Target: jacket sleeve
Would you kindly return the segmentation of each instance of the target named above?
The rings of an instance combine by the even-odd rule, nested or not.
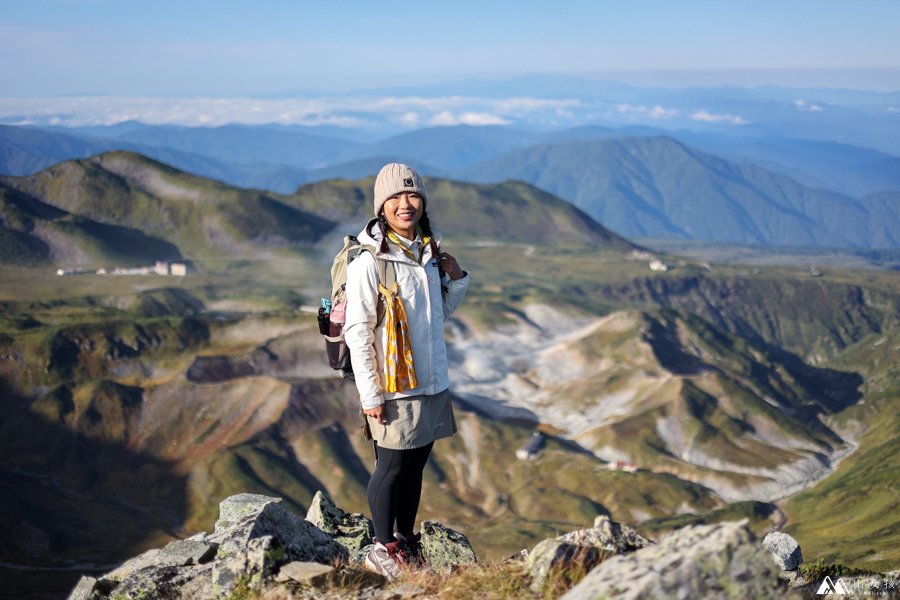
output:
[[[356,383],[363,409],[374,408],[384,403],[382,385],[380,380],[375,347],[375,331],[377,318],[378,280],[375,259],[367,252],[362,254],[348,265],[346,287],[347,306],[344,333],[345,342],[349,350]]]
[[[443,314],[445,321],[454,312],[465,296],[470,279],[470,274],[467,274],[459,280],[452,280],[449,276],[445,274],[442,280],[442,287],[447,291],[442,294],[443,308]]]

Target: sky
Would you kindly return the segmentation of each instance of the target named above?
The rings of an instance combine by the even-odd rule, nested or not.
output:
[[[412,86],[472,78],[505,78],[532,73],[564,74],[633,82],[648,85],[773,84],[900,90],[900,3],[894,0],[668,1],[656,0],[520,1],[394,2],[271,0],[0,0],[0,98],[106,95],[119,96],[235,97],[301,91],[316,94],[396,86]]]

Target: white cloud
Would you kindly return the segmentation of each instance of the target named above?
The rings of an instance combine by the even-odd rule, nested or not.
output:
[[[487,113],[465,112],[457,116],[450,111],[442,111],[432,117],[428,124],[438,126],[449,126],[462,124],[475,126],[494,125],[505,125],[511,122],[491,113]]]
[[[680,111],[677,109],[671,109],[656,105],[652,107],[648,107],[643,105],[635,105],[627,103],[621,103],[616,105],[616,110],[621,114],[634,114],[648,117],[655,120],[659,120],[676,118],[680,116]]]
[[[350,127],[366,126],[379,123],[411,128],[427,123],[446,124],[501,125],[518,121],[545,122],[549,119],[560,119],[558,111],[577,110],[582,104],[576,100],[549,100],[530,98],[479,98],[456,96],[429,98],[414,96],[380,97],[347,96],[291,98],[183,98],[87,96],[81,97],[33,98],[28,99],[0,98],[0,123],[48,125],[53,120],[56,124],[72,126],[93,125],[109,125],[128,120],[136,120],[150,124],[174,124],[190,126],[218,126],[230,123],[261,124],[335,125]]]
[[[887,112],[896,113],[900,113],[900,108],[894,107],[895,106],[891,106],[887,108]]]
[[[419,113],[412,111],[410,111],[396,117],[393,121],[398,124],[403,126],[410,127],[415,127],[419,123],[420,119]]]
[[[657,105],[652,108],[648,113],[651,118],[656,119],[667,119],[674,118],[678,117],[680,113],[677,109],[667,109]]]
[[[717,114],[711,113],[705,110],[699,110],[690,115],[690,119],[694,121],[712,123],[724,122],[734,125],[742,125],[750,123],[742,117],[737,115],[725,114]]]
[[[812,112],[820,112],[823,110],[821,106],[813,103],[810,103],[802,99],[796,99],[793,103],[798,110]]]

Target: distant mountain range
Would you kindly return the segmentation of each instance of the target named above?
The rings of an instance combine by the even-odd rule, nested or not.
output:
[[[0,177],[0,246],[3,262],[17,264],[49,262],[69,267],[97,264],[138,264],[170,258],[267,257],[277,254],[302,254],[340,223],[360,227],[371,216],[373,179],[356,182],[337,180],[306,185],[290,196],[237,188],[182,172],[137,154],[126,152],[110,152],[83,160],[68,161],[27,177]],[[579,244],[630,250],[635,246],[607,230],[569,203],[521,182],[479,185],[430,178],[429,185],[441,202],[433,203],[431,213],[437,223],[454,232],[454,239],[475,239],[526,243],[543,242]]]
[[[668,137],[659,137],[556,144],[516,150],[462,172],[465,179],[476,181],[523,180],[567,199],[611,229],[628,237],[677,238],[757,245],[794,245],[848,247],[896,247],[900,233],[900,223],[897,219],[900,192],[890,192],[857,200],[834,192],[805,187],[794,180],[753,165],[738,165],[690,148]]]
[[[397,160],[412,164],[426,175],[480,182],[523,180],[571,202],[620,235],[710,241],[735,244],[881,248],[898,247],[896,196],[900,191],[900,158],[875,150],[831,142],[787,139],[770,136],[733,136],[684,130],[661,135],[662,130],[638,125],[620,129],[589,126],[545,133],[498,126],[429,127],[376,142],[343,140],[317,128],[228,126],[212,128],[159,127],[127,122],[106,128],[97,127],[55,131],[0,126],[0,173],[28,174],[69,158],[81,158],[119,148],[137,152],[189,172],[242,187],[289,194],[305,183],[339,178],[358,179],[375,174],[382,163]]]

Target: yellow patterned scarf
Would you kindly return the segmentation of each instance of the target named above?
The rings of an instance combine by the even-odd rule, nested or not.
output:
[[[399,284],[395,283],[390,291],[379,283],[379,291],[384,298],[385,306],[385,326],[387,334],[387,345],[385,351],[385,373],[384,392],[400,392],[418,387],[413,361],[409,327],[405,310],[401,299],[398,294]]]
[[[385,378],[384,391],[389,392],[400,392],[418,387],[414,365],[407,317],[399,291],[399,285],[396,282],[390,290],[379,283],[379,292],[384,297],[385,311],[385,326],[387,333],[387,345],[385,351]],[[422,249],[417,257],[395,232],[390,230],[387,233],[389,240],[398,246],[412,260],[421,264],[425,246],[431,242],[430,237],[424,236],[420,228],[416,226],[416,231],[422,240]]]

